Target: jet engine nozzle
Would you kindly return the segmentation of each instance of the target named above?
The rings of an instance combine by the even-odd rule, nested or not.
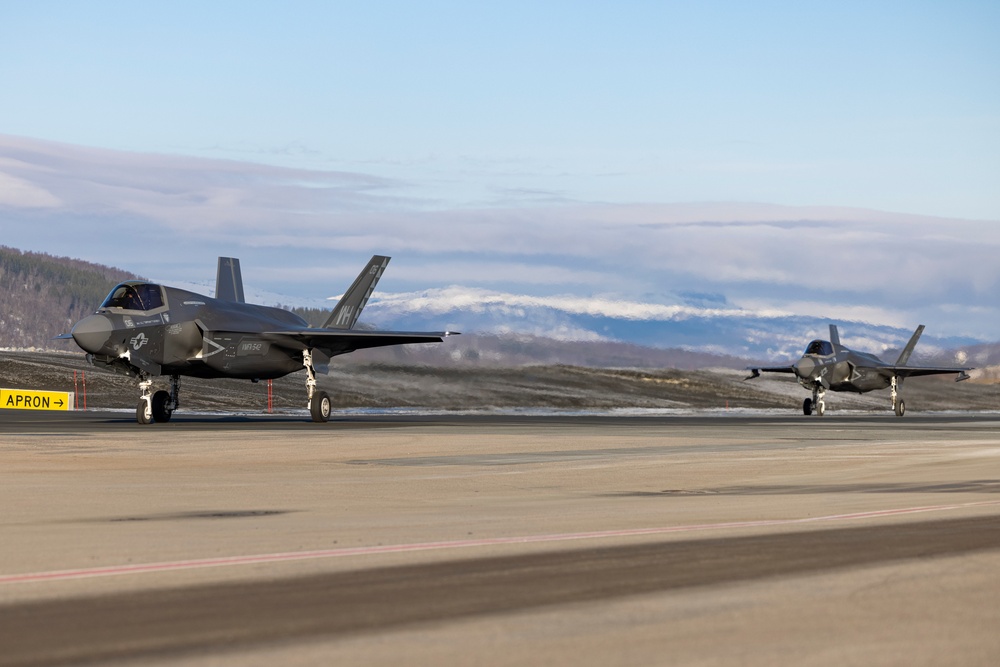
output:
[[[96,314],[87,317],[75,324],[71,332],[73,338],[80,348],[90,353],[100,353],[108,342],[113,330],[112,322],[104,315]]]

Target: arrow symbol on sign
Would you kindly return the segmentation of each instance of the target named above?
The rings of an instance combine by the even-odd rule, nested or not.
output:
[[[64,405],[64,401],[61,399],[59,399],[58,403],[56,404],[60,406],[60,407]]]

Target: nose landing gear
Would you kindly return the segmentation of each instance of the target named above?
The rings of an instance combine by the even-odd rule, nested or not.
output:
[[[172,413],[179,405],[179,376],[173,374],[170,378],[171,383],[169,392],[161,390],[154,393],[151,392],[152,382],[148,374],[143,373],[140,377],[139,386],[141,396],[136,409],[136,419],[139,424],[164,423],[170,420]]]
[[[814,410],[819,417],[825,415],[825,390],[820,384],[813,387],[813,394],[812,398],[806,398],[803,403],[803,411],[804,415],[808,416],[812,414]]]

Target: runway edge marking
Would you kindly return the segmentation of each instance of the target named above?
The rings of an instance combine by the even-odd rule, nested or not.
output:
[[[779,519],[628,529],[574,533],[506,537],[346,548],[200,559],[4,575],[0,575],[0,585],[70,580],[240,565],[258,564],[393,553],[401,553],[518,544],[547,543],[621,537],[630,537],[727,529],[799,525],[815,523],[854,520],[1000,505],[999,500],[955,504],[902,508],[791,519]]]

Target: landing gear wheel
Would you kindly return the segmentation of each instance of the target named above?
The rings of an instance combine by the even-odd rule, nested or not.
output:
[[[152,417],[155,422],[162,423],[169,421],[172,415],[172,411],[167,407],[170,402],[170,393],[161,390],[154,393],[152,397]]]
[[[313,422],[328,422],[331,413],[332,404],[328,394],[324,391],[316,391],[310,401],[309,407]]]
[[[905,404],[903,400],[899,398],[895,405],[895,412],[896,416],[901,417],[905,414]]]
[[[140,399],[137,406],[136,413],[136,419],[139,424],[151,424],[153,421],[153,416],[151,402],[145,399]]]
[[[803,404],[803,414],[807,416],[812,414],[812,398],[805,398]]]
[[[825,413],[825,401],[819,400],[816,404],[816,412],[818,416],[823,416]]]

